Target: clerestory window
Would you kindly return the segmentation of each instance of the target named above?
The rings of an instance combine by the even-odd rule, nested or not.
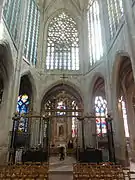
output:
[[[77,29],[77,25],[73,18],[69,16],[66,12],[61,12],[61,13],[56,16],[57,17],[52,18],[51,22],[49,24],[48,28],[47,47],[46,65],[46,69],[51,70],[79,70],[79,34]]]
[[[102,36],[101,26],[100,11],[99,4],[97,0],[96,0],[91,3],[93,4],[89,4],[89,7],[87,15],[88,23],[88,32],[89,48],[90,64],[91,65],[95,64],[96,62],[100,60],[103,54]]]
[[[123,18],[124,13],[123,6],[123,1],[121,0],[107,0],[108,15],[109,21],[110,38],[111,39],[112,39],[116,33],[117,30],[121,21]]]

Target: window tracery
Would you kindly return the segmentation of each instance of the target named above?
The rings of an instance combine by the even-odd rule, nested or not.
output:
[[[66,118],[66,119],[70,118],[72,122],[72,137],[76,137],[77,135],[77,116],[81,114],[79,107],[79,105],[77,101],[74,96],[73,96],[69,94],[65,91],[62,91],[52,96],[45,102],[43,112],[46,116],[57,117],[62,118]]]
[[[119,24],[123,18],[124,12],[123,8],[123,4],[122,0],[116,1],[118,0],[107,0],[108,15],[109,21],[110,37],[111,40],[114,36],[119,26]]]
[[[4,5],[3,12],[3,16],[9,31],[13,39],[18,46],[19,41],[18,43],[19,35],[20,27],[21,11],[21,0],[6,0]]]
[[[97,117],[96,120],[96,131],[98,132],[96,132],[98,136],[103,136],[107,133],[106,122],[105,118],[107,114],[107,101],[105,99],[104,100],[102,96],[97,96],[95,99],[95,114]],[[98,116],[102,116],[104,118],[98,117]]]
[[[26,94],[22,95],[21,94],[18,98],[17,107],[17,111],[20,115],[25,114],[29,112],[29,104],[30,104],[28,95]],[[18,131],[23,132],[27,132],[28,130],[28,118],[21,117],[18,128]]]
[[[94,1],[93,0],[89,6],[88,13],[87,12],[88,27],[88,31],[89,47],[90,63],[90,65],[93,65],[95,62],[100,60],[103,54],[102,36],[101,26],[100,11],[99,4],[97,0]]]
[[[46,65],[46,69],[55,70],[53,69],[64,70],[79,70],[79,34],[78,32],[76,23],[67,13],[63,12],[53,18],[49,24],[48,30],[47,47]]]
[[[37,59],[37,55],[38,39],[39,34],[40,18],[40,12],[34,0],[28,0],[27,14],[26,19],[25,26],[26,26],[25,30],[24,39],[24,58],[28,61],[34,65],[36,64]]]

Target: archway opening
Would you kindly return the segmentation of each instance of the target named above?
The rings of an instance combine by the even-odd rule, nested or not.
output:
[[[16,147],[20,148],[21,147],[29,147],[30,133],[30,127],[31,123],[30,118],[26,117],[23,117],[23,115],[29,114],[32,109],[32,94],[33,96],[32,90],[32,86],[30,81],[28,75],[23,75],[25,76],[21,77],[20,88],[18,97],[17,106],[16,110],[21,116],[19,123],[18,125],[17,123],[17,130],[18,132],[16,140]]]
[[[78,144],[76,144],[78,133],[78,124],[77,117],[82,115],[83,111],[83,104],[82,99],[77,91],[72,87],[68,85],[64,84],[59,84],[48,91],[45,95],[42,102],[41,109],[41,113],[51,118],[51,122],[50,127],[51,125],[50,148],[52,153],[57,150],[59,146],[65,146],[70,148],[70,147],[74,148]]]
[[[135,92],[135,87],[133,75],[132,67],[130,58],[126,56],[122,56],[121,58],[120,56],[120,63],[118,71],[117,88],[117,89],[118,109],[119,113],[123,120],[124,128],[124,130],[126,146],[126,158],[128,161],[131,157],[132,145],[130,137],[130,134],[133,134],[132,130],[129,127],[130,124],[133,124],[135,116],[134,110],[135,100],[134,102]]]
[[[6,103],[8,103],[7,100],[8,100],[7,96],[8,96],[10,80],[12,77],[13,68],[12,59],[10,48],[9,44],[5,43],[7,42],[1,41],[0,46],[0,105],[3,102],[5,102],[1,105],[6,108]],[[1,111],[0,113],[2,113],[0,116],[4,116],[2,115],[6,112],[3,112]],[[1,118],[4,119],[4,118],[5,117]],[[4,108],[0,109],[1,110]]]
[[[102,149],[103,159],[104,161],[108,161],[109,159],[109,153],[108,151],[109,147],[107,135],[107,130],[106,119],[108,111],[107,106],[106,96],[105,89],[105,83],[103,78],[99,76],[95,82],[93,90],[93,111],[96,117],[95,121],[96,125],[96,131],[94,135],[96,141],[95,146],[96,144],[96,148],[100,148]]]

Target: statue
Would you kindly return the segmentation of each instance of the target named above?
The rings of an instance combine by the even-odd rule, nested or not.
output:
[[[64,134],[64,129],[63,125],[60,125],[59,128],[59,136],[63,136]]]

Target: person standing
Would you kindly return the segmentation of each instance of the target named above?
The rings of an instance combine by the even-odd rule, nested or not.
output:
[[[65,159],[65,149],[62,145],[62,147],[60,147],[60,161]]]

